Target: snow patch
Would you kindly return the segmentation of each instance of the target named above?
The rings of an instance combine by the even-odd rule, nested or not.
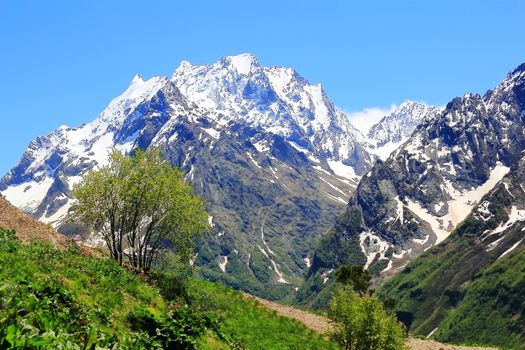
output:
[[[202,130],[203,130],[207,133],[212,137],[215,139],[219,139],[220,138],[220,134],[221,132],[213,128],[202,128]]]
[[[519,244],[524,240],[522,239],[517,242],[511,247],[499,256],[497,260],[501,259],[502,258],[517,248]]]
[[[326,284],[327,283],[329,279],[329,275],[333,272],[334,269],[329,269],[331,270],[326,271],[321,274],[321,278],[323,278],[323,284]]]
[[[307,268],[310,268],[311,266],[311,261],[309,256],[306,256],[304,259],[305,263]]]
[[[435,216],[430,213],[418,203],[414,202],[407,198],[408,208],[421,219],[429,223],[437,237],[436,244],[440,243],[449,235],[452,230],[459,222],[463,221],[480,199],[487,193],[509,172],[509,168],[498,162],[494,169],[490,173],[489,178],[484,184],[472,190],[461,192],[455,189],[453,185],[446,180],[447,192],[453,198],[447,202],[448,206],[448,213],[440,217]]]
[[[396,195],[395,200],[397,204],[396,211],[397,215],[397,219],[395,220],[399,220],[402,224],[404,221],[404,217],[403,208],[404,204],[401,201],[398,195],[397,197]]]
[[[504,223],[500,223],[500,225],[496,228],[495,229],[484,234],[482,240],[484,240],[492,235],[501,233],[507,230],[513,226],[516,222],[525,221],[525,210],[518,210],[516,206],[512,206],[510,214],[508,215],[509,219]]]
[[[331,160],[327,160],[327,162],[329,166],[335,174],[344,178],[352,180],[356,180],[358,177],[355,173],[354,169],[350,166],[344,164],[340,161]]]
[[[267,152],[269,149],[267,142],[264,140],[260,141],[259,141],[253,144],[256,149],[261,153]]]
[[[306,155],[310,152],[308,150],[300,146],[294,142],[292,141],[288,141],[289,144],[298,151]]]
[[[389,244],[371,231],[364,231],[359,234],[359,243],[361,250],[368,260],[363,268],[367,269],[373,261],[377,254],[380,254],[380,259],[386,259],[385,253],[390,246]]]
[[[400,145],[401,145],[407,141],[407,137],[403,137],[399,142],[394,142],[390,141],[381,146],[369,147],[366,148],[369,153],[376,155],[382,160],[384,161],[388,159],[391,154],[398,149]]]
[[[251,161],[255,164],[257,168],[261,169],[262,168],[254,159],[252,155],[248,152],[246,152],[247,155]]]
[[[255,58],[251,55],[246,53],[238,55],[229,57],[232,65],[236,69],[239,74],[247,75],[250,73],[252,64],[254,59]]]
[[[224,274],[226,271],[226,266],[228,262],[228,257],[226,256],[219,256],[219,261],[218,263],[219,267]]]
[[[414,238],[413,241],[418,244],[423,245],[428,241],[429,237],[429,235],[426,235],[424,239],[418,239]]]
[[[269,258],[274,270],[278,276],[278,278],[277,282],[280,283],[288,284],[288,283],[284,278],[284,276],[279,269],[278,265],[273,259],[270,255],[274,256],[272,257],[277,257],[277,256],[269,247],[264,238],[264,223],[261,227],[261,239],[265,248],[267,249],[265,249],[261,248],[258,244],[257,246],[266,257]]]
[[[10,203],[26,212],[31,212],[35,211],[46,195],[53,183],[53,178],[47,177],[39,182],[33,181],[14,186],[9,187],[5,190],[2,193]]]

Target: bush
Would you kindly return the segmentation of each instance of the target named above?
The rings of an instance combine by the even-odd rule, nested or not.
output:
[[[406,333],[403,327],[397,320],[394,315],[388,314],[385,310],[382,303],[376,298],[372,296],[368,296],[358,297],[355,291],[348,287],[337,290],[330,304],[328,315],[333,322],[334,327],[330,334],[330,338],[347,350],[395,350],[406,349],[405,344]]]

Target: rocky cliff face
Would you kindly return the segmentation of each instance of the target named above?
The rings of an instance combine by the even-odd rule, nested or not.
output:
[[[445,241],[414,260],[400,273],[387,282],[381,291],[381,295],[397,299],[396,310],[399,316],[413,332],[424,336],[431,334],[441,340],[457,342],[477,342],[506,347],[520,348],[525,342],[523,331],[525,324],[523,298],[525,282],[525,235],[523,231],[525,227],[525,159],[522,152],[522,158],[515,163],[508,174],[484,197],[468,216]]]
[[[451,101],[442,112],[428,114],[418,126],[408,141],[390,155],[386,161],[379,161],[362,179],[350,200],[346,212],[331,231],[322,239],[314,257],[309,276],[310,280],[301,294],[304,301],[312,286],[323,282],[322,276],[341,264],[360,263],[377,273],[389,274],[395,272],[413,258],[448,237],[450,233],[470,212],[476,203],[497,184],[519,157],[525,146],[524,124],[525,118],[525,64],[508,74],[503,82],[483,96],[469,94]]]

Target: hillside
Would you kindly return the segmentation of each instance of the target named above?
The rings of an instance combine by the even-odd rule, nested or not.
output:
[[[133,274],[117,266],[113,261],[84,255],[74,246],[66,250],[57,250],[47,243],[22,244],[13,239],[6,230],[0,230],[0,295],[4,301],[0,316],[0,346],[17,349],[30,347],[79,349],[93,346],[123,349],[174,348],[195,346],[199,349],[339,349],[321,337],[328,325],[328,321],[323,317],[264,300],[248,298],[243,294],[214,283],[193,279],[188,284],[186,299],[173,298],[173,288],[158,287],[142,277]],[[464,349],[475,350],[479,348],[451,347],[437,343],[413,339],[407,342],[412,350]],[[173,281],[167,284],[158,279],[160,287],[170,285]],[[20,312],[21,308],[32,312]],[[161,335],[154,330],[161,329]]]
[[[0,195],[0,228],[4,228],[10,230],[15,230],[18,238],[24,241],[28,241],[35,238],[51,242],[52,243],[57,246],[64,247],[69,244],[69,240],[64,236],[56,232],[56,230],[50,226],[36,220],[24,213],[7,201],[4,197]]]
[[[72,244],[66,249],[57,249],[47,241],[33,240],[29,243],[23,243],[10,231],[0,228],[0,299],[3,303],[0,312],[0,348],[22,349],[27,348],[43,349],[52,348],[78,349],[97,348],[136,349],[176,349],[180,348],[219,349],[262,349],[292,349],[301,344],[301,349],[336,349],[338,348],[297,322],[277,316],[253,301],[246,300],[242,294],[216,284],[193,279],[187,282],[186,293],[181,292],[181,280],[170,274],[152,275],[149,279],[132,273],[116,265],[114,261],[104,258],[84,255],[76,245]],[[28,230],[23,236],[29,240],[42,233],[32,235]],[[260,337],[261,328],[268,332],[265,337]]]
[[[178,284],[184,282],[171,275],[162,275],[149,279],[134,275],[107,259],[83,254],[80,248],[47,226],[31,218],[0,198],[2,226],[22,230],[17,236],[25,243],[21,243],[8,231],[1,229],[0,262],[1,297],[5,302],[0,315],[0,333],[1,345],[17,348],[35,346],[76,348],[81,345],[111,346],[117,344],[121,348],[147,348],[157,344],[187,344],[195,344],[202,349],[242,348],[247,349],[272,348],[296,348],[297,344],[309,344],[307,349],[338,349],[322,338],[329,324],[327,318],[258,298],[253,299],[218,284],[192,279],[187,284],[186,292],[181,294]],[[411,349],[436,349],[445,345],[410,339]],[[153,330],[161,329],[164,335],[159,338]],[[18,312],[21,307],[32,311],[27,314]],[[260,337],[261,329],[265,330],[266,337]],[[184,336],[180,337],[179,328],[184,330]]]
[[[286,317],[295,319],[314,331],[322,334],[326,334],[330,327],[330,320],[324,316],[313,314],[309,312],[266,300],[256,298],[261,304],[270,309],[275,310],[278,314]],[[461,346],[457,345],[449,345],[430,340],[414,338],[410,337],[407,341],[408,349],[415,350],[495,350],[494,348]]]

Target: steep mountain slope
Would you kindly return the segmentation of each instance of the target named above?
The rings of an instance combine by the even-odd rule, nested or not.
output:
[[[418,126],[409,140],[398,149],[384,162],[378,161],[369,173],[364,176],[350,200],[345,214],[338,220],[336,225],[321,241],[315,254],[307,283],[299,295],[299,300],[305,302],[328,280],[330,271],[341,264],[359,263],[376,273],[392,274],[414,257],[447,237],[455,226],[467,216],[475,204],[509,171],[509,167],[516,162],[525,146],[524,123],[525,113],[525,64],[510,72],[494,91],[489,91],[483,96],[469,94],[451,101],[442,112],[429,114]]]
[[[63,232],[74,233],[75,227],[62,225],[71,204],[71,189],[88,170],[106,164],[109,149],[114,148],[126,152],[136,148],[162,147],[171,163],[183,169],[198,194],[208,202],[209,222],[214,231],[198,245],[197,263],[206,277],[224,281],[233,286],[272,298],[290,293],[301,282],[304,271],[308,268],[315,240],[342,211],[361,174],[371,167],[374,157],[367,152],[362,142],[363,138],[326,96],[320,86],[310,84],[291,69],[262,67],[252,55],[226,57],[211,65],[195,67],[184,61],[171,78],[155,77],[145,81],[138,75],[122,95],[112,100],[106,109],[93,121],[76,128],[63,126],[47,136],[38,138],[30,144],[19,162],[0,182],[0,190],[13,204],[41,220],[62,227]]]
[[[427,115],[440,112],[438,108],[429,106],[412,100],[408,100],[404,102],[390,114],[383,117],[379,122],[372,126],[367,134],[368,141],[370,145],[368,149],[371,153],[378,155],[382,160],[386,160],[388,156],[409,138],[418,125]]]
[[[407,325],[417,334],[426,335],[432,333],[435,338],[446,341],[461,341],[478,342],[518,349],[525,349],[525,305],[522,300],[525,289],[525,174],[525,157],[523,157],[493,190],[483,198],[481,202],[444,242],[430,250],[409,264],[403,271],[387,282],[381,290],[381,294],[397,298],[396,310]]]

